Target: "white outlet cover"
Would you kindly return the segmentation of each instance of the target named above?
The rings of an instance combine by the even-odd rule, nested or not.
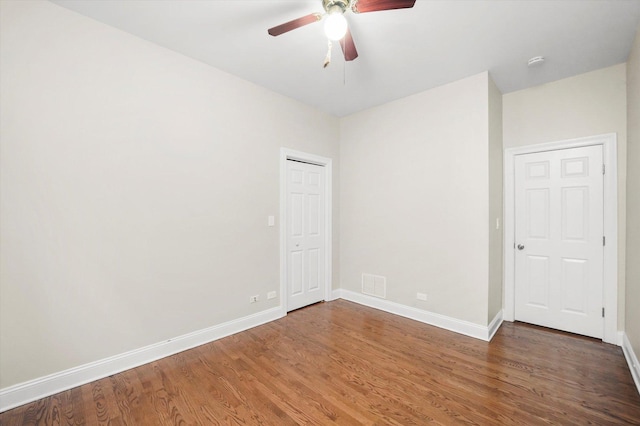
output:
[[[423,301],[427,301],[427,294],[421,293],[417,293],[417,299]]]
[[[268,216],[268,226],[271,227],[275,226],[275,217],[273,216]]]
[[[270,291],[272,292],[268,292],[267,297],[267,299],[272,299],[276,298],[277,294],[276,291]]]

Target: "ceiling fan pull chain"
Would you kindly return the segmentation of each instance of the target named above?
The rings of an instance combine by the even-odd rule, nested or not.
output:
[[[346,86],[346,66],[347,62],[346,59],[343,63],[343,86]]]
[[[332,43],[331,40],[328,40],[328,50],[323,64],[323,68],[325,68],[330,64],[331,60]]]

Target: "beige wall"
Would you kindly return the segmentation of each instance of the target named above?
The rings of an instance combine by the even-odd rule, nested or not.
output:
[[[341,119],[341,288],[361,293],[361,273],[370,273],[387,277],[387,300],[487,326],[488,309],[489,245],[488,226],[489,221],[488,76],[486,72]],[[427,302],[416,300],[416,292],[428,293]]]
[[[609,133],[617,133],[618,161],[619,228],[618,243],[619,264],[618,269],[619,290],[618,295],[618,329],[622,330],[624,326],[625,292],[625,242],[626,230],[625,226],[627,145],[626,72],[625,63],[524,90],[503,95],[503,135],[505,148],[530,145]]]
[[[503,176],[502,94],[490,77],[488,81],[489,107],[489,168],[488,172],[489,184],[489,274],[488,323],[502,310],[503,300]]]
[[[339,128],[337,119],[227,74],[47,2],[0,1],[0,43],[1,140],[0,175],[1,212],[0,269],[0,388],[152,344],[276,306],[280,300],[266,300],[266,291],[279,290],[279,227],[267,227],[267,215],[279,215],[279,150],[281,146],[334,158],[337,172]],[[338,284],[339,234],[337,225],[334,234],[334,283]],[[249,305],[250,295],[261,294],[261,302]],[[335,220],[338,224],[339,199],[334,198]],[[340,185],[336,172],[334,192]]]
[[[628,107],[627,114],[628,127],[627,184],[627,225],[626,302],[626,333],[636,355],[640,357],[640,29],[639,27],[627,64],[627,103]]]

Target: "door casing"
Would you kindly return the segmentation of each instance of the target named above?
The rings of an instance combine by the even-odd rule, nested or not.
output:
[[[615,133],[505,149],[504,154],[504,274],[503,280],[504,284],[503,293],[504,320],[514,321],[515,315],[515,157],[519,155],[563,149],[598,145],[602,145],[603,155],[603,161],[605,168],[603,191],[604,223],[604,234],[606,241],[604,248],[603,273],[603,302],[605,310],[603,341],[617,345],[621,344],[617,326],[618,309],[618,210],[617,181],[618,177],[617,166],[617,138]]]
[[[329,158],[281,147],[280,152],[280,301],[281,315],[285,316],[287,312],[287,245],[286,231],[287,223],[287,160],[295,160],[322,166],[325,168],[325,219],[325,280],[324,284],[325,288],[324,301],[331,300],[332,288],[332,181],[332,160]]]

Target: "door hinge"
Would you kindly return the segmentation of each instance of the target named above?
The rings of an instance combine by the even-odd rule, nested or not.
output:
[[[605,315],[605,309],[606,308],[602,307],[602,316],[604,319]]]
[[[606,170],[605,164],[602,164],[602,172],[603,176],[605,174],[605,170]]]
[[[607,245],[606,244],[606,239],[604,235],[602,241],[603,242],[603,246]]]

